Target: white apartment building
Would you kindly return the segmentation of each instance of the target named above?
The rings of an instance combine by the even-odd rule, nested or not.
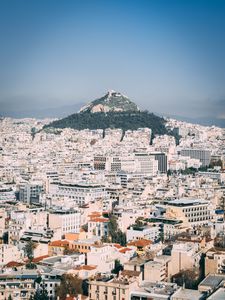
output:
[[[202,166],[208,166],[210,164],[211,156],[211,151],[203,149],[196,149],[191,148],[187,149],[182,149],[180,153],[182,157],[183,156],[188,156],[195,159],[199,159],[202,164]]]
[[[81,216],[80,212],[79,212],[72,210],[57,210],[59,211],[54,211],[48,214],[48,222],[49,228],[54,230],[59,229],[61,229],[61,235],[63,235],[66,233],[78,233],[80,229],[80,222]]]
[[[11,187],[7,187],[6,185],[0,185],[0,203],[8,201],[14,201],[16,200],[15,193]]]
[[[20,261],[22,258],[22,252],[18,250],[18,248],[16,246],[7,244],[0,244],[0,266],[4,266],[6,264],[11,261]]]
[[[148,239],[154,242],[155,241],[159,238],[160,233],[160,229],[159,225],[154,225],[152,226],[149,225],[141,227],[137,227],[131,226],[129,229],[128,227],[126,235],[127,237],[127,241],[132,241],[138,239]]]
[[[108,218],[100,217],[95,217],[97,218],[92,218],[92,219],[88,221],[88,233],[90,237],[95,236],[99,237],[100,238],[108,235],[108,226],[109,220]]]
[[[136,168],[136,172],[139,173],[143,174],[154,175],[157,173],[158,169],[158,161],[155,160],[154,157],[151,156],[147,153],[135,153],[134,159],[135,159]]]
[[[34,181],[32,182],[25,182],[20,184],[19,187],[19,200],[26,203],[30,204],[31,203],[39,203],[40,196],[44,191],[43,183],[38,181]]]
[[[67,198],[72,201],[76,205],[81,206],[87,204],[91,202],[95,202],[96,200],[103,199],[107,198],[107,193],[105,189],[105,186],[99,184],[89,183],[91,184],[85,183],[77,184],[61,183],[55,184],[57,183],[54,183],[50,184],[50,195],[53,197],[62,197]]]
[[[115,264],[115,259],[118,257],[115,257],[115,251],[111,246],[107,245],[95,245],[91,247],[90,252],[87,253],[87,265],[97,265],[97,271],[100,272],[106,273],[110,273],[112,269],[113,269]]]

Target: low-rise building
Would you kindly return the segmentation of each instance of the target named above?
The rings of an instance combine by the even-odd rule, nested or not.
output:
[[[137,226],[130,226],[127,230],[126,234],[127,238],[127,241],[132,241],[138,239],[148,239],[154,242],[155,241],[159,238],[161,229],[160,230],[160,226],[157,224],[153,224],[155,225]]]
[[[104,299],[111,300],[129,300],[130,298],[131,291],[136,288],[137,288],[140,280],[140,272],[136,271],[124,271],[120,274],[119,278],[111,278],[111,277],[99,279],[94,280],[89,282],[89,299],[92,300],[100,300]]]

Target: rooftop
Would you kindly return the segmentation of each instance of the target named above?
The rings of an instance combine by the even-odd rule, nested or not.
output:
[[[208,296],[208,300],[224,300],[225,298],[225,288],[223,287],[220,288],[216,291],[209,297]]]
[[[173,297],[177,299],[188,300],[199,300],[203,299],[203,294],[197,290],[195,290],[182,288],[180,289],[173,294]]]
[[[174,200],[170,200],[166,202],[168,205],[177,206],[191,206],[204,204],[208,204],[208,201],[200,199],[176,199]]]
[[[214,288],[216,288],[224,279],[225,281],[225,275],[213,275],[211,274],[209,275],[202,281],[201,282],[199,285],[200,286],[208,286]]]

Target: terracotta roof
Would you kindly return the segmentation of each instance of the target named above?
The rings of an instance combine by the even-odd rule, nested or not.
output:
[[[138,277],[139,276],[141,272],[139,271],[128,270],[125,270],[121,271],[121,273],[122,276],[131,277]]]
[[[77,270],[93,270],[97,268],[97,266],[95,265],[82,265],[84,266],[80,266],[75,269]]]
[[[122,248],[124,247],[119,244],[113,244],[114,247],[118,249]]]
[[[89,216],[91,217],[94,216],[92,217],[96,216],[94,217],[101,216],[102,216],[102,213],[98,212],[91,212]]]
[[[126,253],[127,251],[131,251],[133,249],[127,248],[122,248],[124,249],[120,249],[119,252],[122,253]]]
[[[144,239],[139,240],[133,241],[127,244],[129,246],[144,247],[149,245],[152,244],[152,241]]]
[[[37,263],[43,260],[44,259],[49,257],[49,255],[45,255],[37,257],[36,257],[32,259],[33,264],[34,263]]]
[[[66,240],[56,240],[58,241],[54,241],[50,243],[49,242],[49,246],[64,247],[69,245],[69,242]]]
[[[11,261],[9,262],[4,266],[10,268],[15,267],[19,267],[24,265],[24,263],[22,263],[14,261]]]
[[[94,218],[89,221],[94,222],[99,222],[97,223],[101,222],[104,223],[109,222],[109,219],[107,218],[101,217],[97,217],[99,218]]]

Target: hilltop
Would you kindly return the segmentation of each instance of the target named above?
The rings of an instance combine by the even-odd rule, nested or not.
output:
[[[68,117],[57,120],[45,126],[45,128],[53,127],[54,128],[71,128],[79,130],[86,129],[90,129],[92,130],[97,129],[116,128],[120,128],[124,131],[129,130],[136,130],[139,128],[151,128],[153,135],[158,134],[171,134],[165,126],[166,121],[162,118],[154,114],[147,111],[140,111],[137,105],[133,102],[127,97],[118,92],[110,91],[102,97],[93,101],[82,107],[78,113],[71,114]]]
[[[126,96],[120,93],[113,90],[109,90],[104,96],[93,101],[82,107],[79,112],[89,112],[93,113],[100,112],[106,112],[104,113],[111,112],[122,112],[129,111],[138,112],[139,110],[138,106],[133,102]]]

